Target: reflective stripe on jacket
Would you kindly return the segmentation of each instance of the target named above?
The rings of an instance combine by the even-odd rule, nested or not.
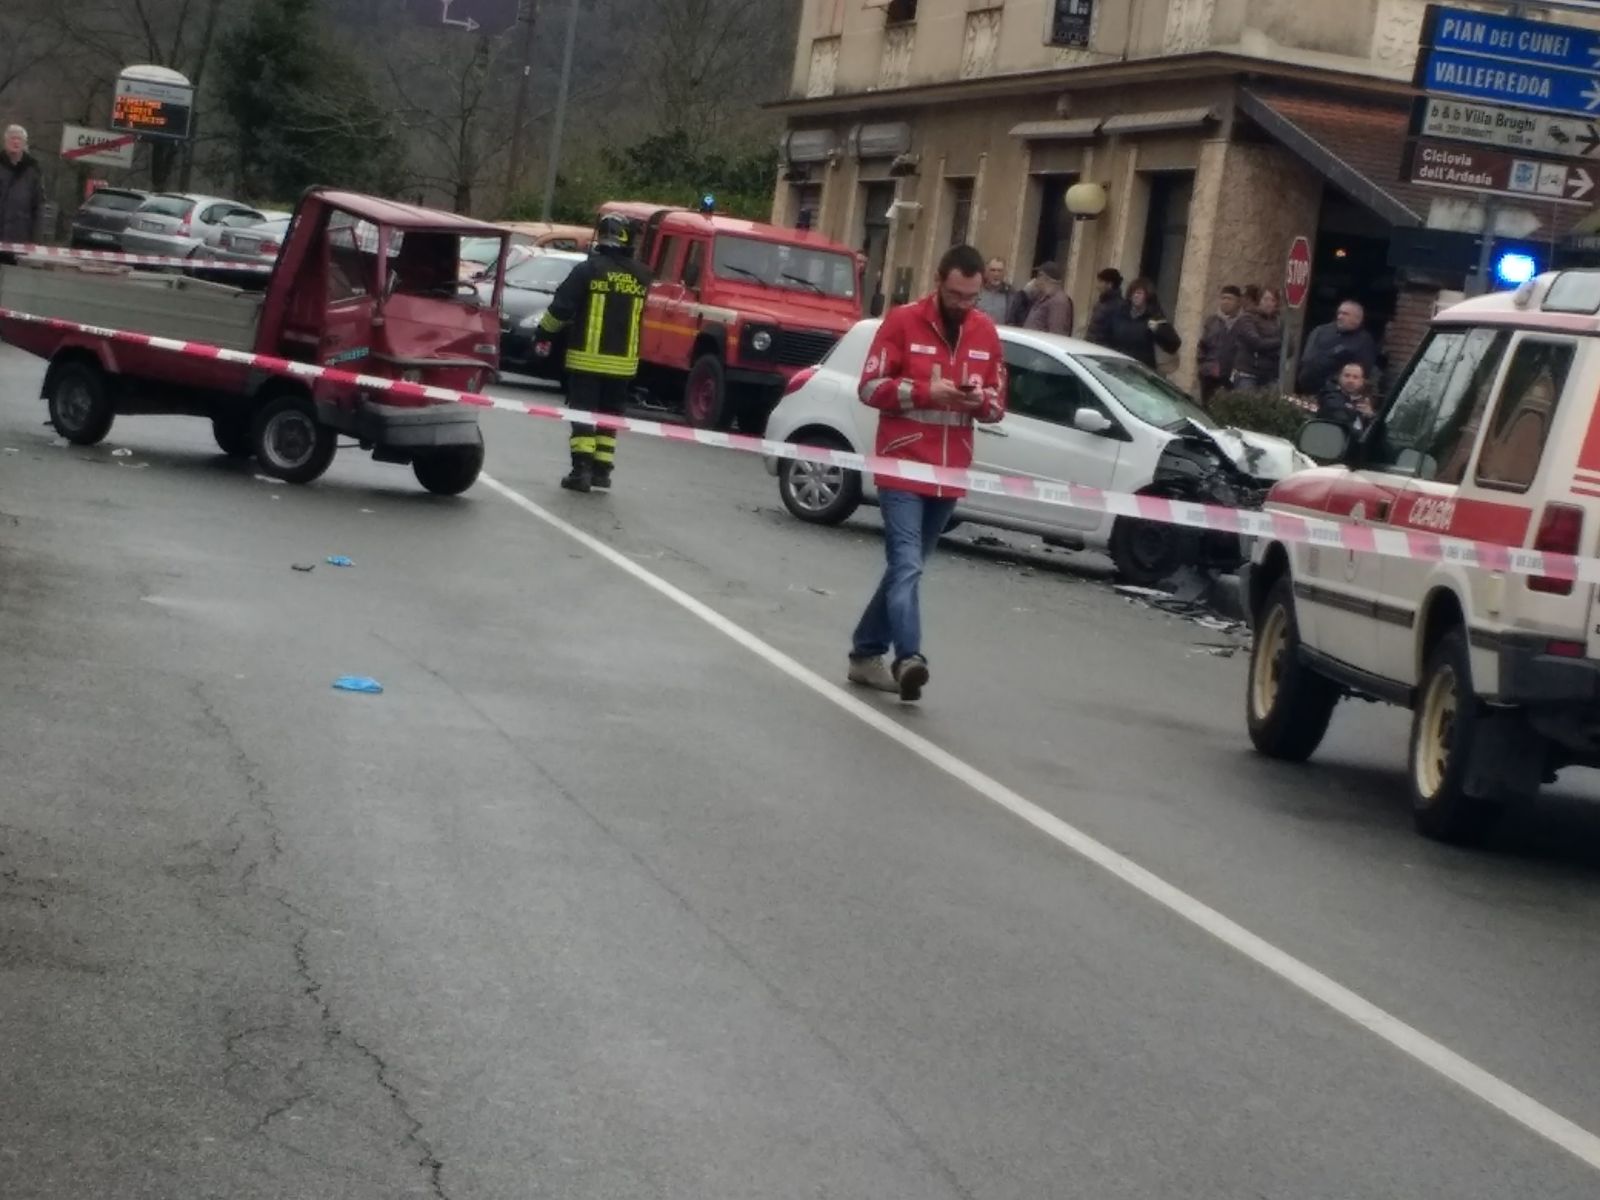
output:
[[[558,289],[538,327],[543,334],[555,334],[571,325],[565,364],[570,371],[616,378],[633,378],[637,373],[640,354],[640,332],[650,277],[642,265],[622,255],[597,252],[575,267]]]
[[[973,460],[973,422],[998,423],[1006,412],[1006,375],[1002,344],[992,319],[977,310],[967,313],[954,346],[946,340],[936,295],[890,311],[877,332],[864,368],[859,394],[861,401],[881,411],[875,449],[877,456],[961,469],[970,467]],[[942,378],[975,388],[980,404],[970,412],[934,406],[930,398],[931,383]],[[879,477],[877,486],[948,498],[964,496],[963,489]]]

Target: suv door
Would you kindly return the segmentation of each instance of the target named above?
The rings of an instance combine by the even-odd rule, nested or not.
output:
[[[1008,374],[1007,417],[997,425],[975,425],[974,466],[982,471],[1110,489],[1127,434],[1091,386],[1069,363],[1030,346],[1004,341],[1004,351]],[[1095,529],[1104,521],[1101,513],[1055,506],[1042,511],[1037,503],[1019,498],[973,492],[963,506],[975,516],[986,513],[1036,525],[1043,521],[1065,528]],[[1072,424],[1080,410],[1098,413],[1110,423],[1104,433],[1086,433]]]
[[[1354,467],[1334,484],[1327,499],[1327,518],[1358,529],[1392,524],[1397,503],[1427,450],[1432,423],[1448,393],[1469,332],[1464,328],[1433,330],[1411,363],[1391,403],[1356,451]],[[1355,668],[1382,678],[1395,678],[1397,672],[1380,655],[1379,625],[1404,621],[1408,628],[1411,617],[1384,602],[1383,579],[1384,559],[1374,553],[1311,546],[1305,552],[1305,567],[1297,589],[1297,603],[1315,608],[1313,649]]]
[[[1506,330],[1476,329],[1466,331],[1455,365],[1434,409],[1415,436],[1389,431],[1388,416],[1370,444],[1373,456],[1409,476],[1391,517],[1397,527],[1429,532],[1521,544],[1529,525],[1525,514],[1510,506],[1479,501],[1463,496],[1463,484],[1476,451],[1485,415],[1505,365],[1512,334]],[[1379,655],[1388,676],[1407,685],[1417,683],[1416,623],[1435,564],[1427,560],[1386,558],[1381,569],[1382,600],[1378,608]]]

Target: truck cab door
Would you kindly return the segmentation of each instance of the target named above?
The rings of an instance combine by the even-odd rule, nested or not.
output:
[[[657,363],[667,361],[672,328],[680,322],[685,299],[683,276],[684,242],[682,238],[674,236],[663,240],[653,282],[649,290],[641,339],[641,355],[645,360]]]
[[[365,222],[335,222],[330,224],[325,249],[325,300],[322,325],[318,332],[316,361],[360,371],[372,348],[374,318],[378,297],[385,281],[379,269],[382,250],[378,229]]]

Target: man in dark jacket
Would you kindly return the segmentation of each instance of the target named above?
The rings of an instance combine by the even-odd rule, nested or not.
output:
[[[1220,292],[1217,311],[1207,318],[1203,325],[1198,350],[1198,362],[1202,403],[1208,408],[1216,393],[1230,382],[1237,363],[1239,347],[1237,325],[1239,321],[1243,298],[1240,287],[1227,284]]]
[[[1336,382],[1342,368],[1348,363],[1359,363],[1368,381],[1376,376],[1378,348],[1371,334],[1363,326],[1365,309],[1355,300],[1347,300],[1340,305],[1334,322],[1315,328],[1307,338],[1301,354],[1295,389],[1302,395],[1317,396],[1332,382]]]
[[[1122,306],[1122,291],[1123,277],[1117,269],[1108,267],[1099,272],[1097,278],[1100,289],[1099,295],[1093,307],[1085,334],[1085,339],[1100,345],[1109,345],[1110,323]]]
[[[43,184],[38,162],[27,152],[28,134],[21,126],[12,125],[5,131],[3,145],[0,149],[0,242],[33,242],[37,234],[43,203]]]

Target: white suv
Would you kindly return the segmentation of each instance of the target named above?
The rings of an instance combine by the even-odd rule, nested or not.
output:
[[[1423,834],[1448,841],[1479,836],[1506,802],[1531,796],[1563,766],[1600,766],[1600,627],[1593,585],[1472,568],[1420,554],[1410,559],[1263,539],[1254,549],[1247,592],[1257,631],[1246,701],[1249,732],[1258,751],[1276,758],[1303,762],[1317,750],[1339,699],[1354,695],[1412,708],[1409,779],[1416,825]],[[1268,511],[1328,519],[1353,528],[1412,530],[1576,556],[1595,555],[1600,532],[1600,271],[1571,271],[1540,277],[1515,292],[1474,299],[1441,313],[1380,417],[1357,441],[1342,426],[1314,421],[1300,434],[1300,449],[1328,466],[1283,480],[1269,493]]]

